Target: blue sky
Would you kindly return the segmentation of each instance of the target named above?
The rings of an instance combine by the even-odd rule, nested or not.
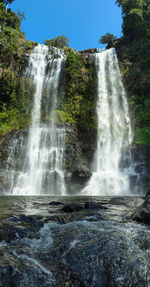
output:
[[[22,31],[26,33],[26,38],[40,43],[43,43],[45,39],[50,39],[58,36],[64,34],[69,38],[70,42],[70,46],[78,50],[83,50],[89,48],[102,48],[103,46],[98,43],[99,38],[106,33],[109,32],[119,37],[121,36],[121,25],[122,21],[121,16],[121,9],[115,4],[115,0],[16,0],[10,6],[14,12],[18,9],[25,12],[26,20],[22,22]]]

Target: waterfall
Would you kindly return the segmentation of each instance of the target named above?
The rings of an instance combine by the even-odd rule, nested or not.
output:
[[[92,176],[86,187],[82,190],[82,194],[89,195],[117,195],[130,194],[130,184],[129,179],[132,172],[134,173],[129,152],[127,159],[126,149],[130,146],[133,137],[125,89],[124,88],[121,79],[116,52],[114,48],[95,54],[95,61],[97,70],[98,80],[97,112],[97,126],[98,130],[97,139],[97,146],[92,167],[93,167],[93,171]],[[128,162],[123,166],[123,161]]]
[[[33,80],[35,86],[34,101],[32,112],[32,123],[30,128],[26,150],[26,154],[23,160],[23,167],[17,176],[17,180],[12,178],[11,181],[15,181],[11,185],[11,194],[16,195],[40,195],[44,194],[51,195],[65,195],[66,191],[64,178],[63,163],[63,156],[65,144],[65,131],[64,127],[57,127],[55,121],[55,111],[57,107],[57,99],[60,75],[62,67],[62,64],[65,58],[63,51],[59,50],[56,48],[51,48],[51,53],[49,56],[49,48],[43,45],[39,45],[35,47],[29,59],[29,67],[27,73]],[[42,110],[42,101],[44,101],[44,110]]]

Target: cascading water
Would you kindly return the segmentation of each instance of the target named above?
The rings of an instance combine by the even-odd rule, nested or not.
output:
[[[130,145],[133,138],[129,113],[125,90],[122,83],[115,49],[111,49],[95,54],[95,59],[98,77],[98,87],[97,110],[98,131],[97,140],[97,147],[93,163],[93,171],[92,176],[86,187],[82,190],[82,194],[89,195],[117,195],[130,194],[129,176],[133,171],[130,156],[125,160],[128,162],[128,166],[121,167],[121,161],[123,161],[123,153],[125,156],[125,151]]]
[[[28,75],[33,78],[35,86],[34,101],[32,113],[32,122],[29,133],[27,147],[23,167],[18,176],[16,181],[15,176],[10,180],[14,182],[11,185],[11,194],[16,195],[39,195],[43,194],[52,195],[64,195],[66,191],[64,179],[63,162],[63,156],[65,141],[65,128],[57,128],[55,122],[55,111],[57,107],[57,98],[60,74],[62,65],[65,58],[63,51],[53,48],[51,52],[54,55],[48,55],[48,46],[39,45],[35,47],[29,59],[29,64]],[[45,110],[41,111],[43,97],[45,102]],[[44,115],[44,121],[42,118],[42,112]]]

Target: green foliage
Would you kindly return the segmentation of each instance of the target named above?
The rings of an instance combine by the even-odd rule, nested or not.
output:
[[[135,125],[135,143],[142,144],[150,145],[150,88],[149,90],[150,84],[150,24],[150,0],[116,0],[117,4],[122,7],[123,21],[123,29],[124,37],[119,41],[117,51],[118,49],[118,55],[120,59],[122,73],[125,83],[126,88],[128,92],[129,98],[129,103],[132,111],[134,111]]]
[[[10,4],[15,0],[0,0],[0,3],[3,3],[6,7],[9,3]]]
[[[3,24],[2,29],[0,41],[0,51],[1,67],[9,67],[11,64],[13,60],[13,55],[14,53],[18,48],[19,37],[21,35],[12,28],[4,25]]]
[[[60,48],[68,47],[69,45],[69,39],[64,35],[60,35],[62,36],[59,36],[55,38],[47,40],[45,40],[45,45],[51,46],[55,47]]]
[[[0,23],[3,28],[3,25],[8,26],[14,29],[20,30],[20,20],[18,16],[13,12],[12,13],[11,9],[8,9],[7,12],[3,4],[1,2],[0,5]]]
[[[2,107],[4,103],[5,104],[11,101],[11,94],[12,96],[15,90],[16,83],[14,79],[15,76],[14,73],[7,71],[9,72],[4,72],[3,70],[3,72],[0,79],[0,107]]]
[[[73,118],[71,114],[70,114],[65,111],[61,110],[56,110],[56,123],[60,123],[64,124],[65,123],[74,124],[72,125],[76,124],[76,123]]]
[[[64,48],[64,51],[67,56],[70,52],[73,52],[72,48],[67,46],[67,47]]]
[[[150,28],[150,20],[149,22],[150,14],[150,2],[147,0],[117,0],[116,3],[122,8],[123,22],[123,32],[125,36],[127,36],[130,41],[132,41],[136,39],[140,39],[140,38],[145,36],[147,32],[145,31]]]
[[[0,134],[4,134],[14,129],[26,128],[30,122],[31,110],[32,99],[31,95],[33,92],[33,85],[31,81],[32,80],[17,78],[14,73],[9,71],[4,71],[0,78]]]
[[[114,36],[114,35],[110,33],[106,33],[103,37],[102,35],[100,39],[99,38],[99,43],[103,44],[107,44],[110,45],[111,43],[111,46],[116,38],[116,36]]]
[[[0,67],[3,68],[7,68],[13,65],[13,63],[15,60],[15,55],[17,54],[21,54],[21,46],[23,46],[25,41],[25,35],[20,30],[20,20],[18,16],[8,8],[7,12],[3,4],[1,2],[0,7],[1,30],[0,37]]]
[[[96,122],[95,109],[97,90],[97,80],[96,71],[94,63],[92,64],[85,60],[84,55],[70,51],[67,56],[66,63],[66,75],[65,90],[65,94],[64,103],[62,107],[63,112],[58,112],[61,117],[61,120],[73,124],[78,130],[82,130],[82,134],[87,134],[87,130],[91,127],[92,129],[96,129]]]
[[[1,31],[0,36],[0,68],[6,69],[9,68],[15,70],[18,74],[18,70],[21,70],[21,66],[23,66],[23,55],[24,55],[32,50],[35,45],[35,43],[31,41],[26,41],[25,39],[25,35],[20,30],[20,20],[18,16],[13,12],[9,9],[10,10],[6,11],[3,4],[1,2],[0,7]]]
[[[22,78],[22,70],[24,70],[26,66],[26,60],[24,56],[26,53],[30,52],[35,45],[36,44],[30,41],[26,41],[24,34],[20,30],[20,18],[24,16],[20,13],[19,17],[13,12],[9,9],[6,11],[4,4],[6,5],[13,1],[1,1],[0,6],[1,31],[0,36],[0,134],[3,135],[10,131],[14,129],[27,128],[30,122],[31,116],[32,96],[34,87],[32,81],[28,79]]]
[[[150,146],[150,126],[145,126],[142,128],[137,128],[135,132],[135,138],[134,142],[137,144],[147,145]]]
[[[28,127],[30,123],[30,117],[25,113],[17,109],[12,107],[8,109],[4,105],[1,113],[0,111],[0,134],[3,135],[4,135],[12,130],[24,129],[28,128]]]
[[[28,52],[30,51],[28,50],[33,50],[34,46],[35,48],[36,43],[32,41],[25,41],[24,44],[23,48],[25,48],[27,53]]]

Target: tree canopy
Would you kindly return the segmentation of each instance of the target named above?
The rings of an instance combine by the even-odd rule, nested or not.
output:
[[[69,47],[69,39],[64,35],[60,35],[62,36],[59,36],[55,38],[47,40],[44,41],[45,45],[51,46],[59,48]]]
[[[134,142],[138,144],[149,145],[150,147],[150,79],[150,14],[150,0],[116,0],[117,5],[122,8],[123,23],[122,28],[123,32],[123,36],[120,40],[117,49],[120,60],[120,66],[122,69],[123,74],[126,88],[128,93],[129,102],[131,110],[134,110],[134,116],[135,126],[134,131],[135,137]]]
[[[22,13],[19,8],[18,10],[17,8],[17,16],[19,17],[20,21],[26,20],[25,14],[24,11]]]
[[[116,0],[117,5],[122,8],[123,22],[122,29],[123,27],[123,34],[129,38],[128,35],[130,35],[130,40],[133,41],[133,40],[138,38],[142,38],[148,35],[149,34],[150,36],[150,20],[149,22],[150,16],[150,0]]]
[[[114,35],[110,33],[106,33],[105,35],[101,36],[100,40],[99,38],[99,43],[104,44],[109,44],[107,45],[111,46],[116,38],[116,36],[114,36]]]
[[[6,7],[9,3],[10,4],[14,1],[16,0],[0,0],[0,3],[3,3]]]

